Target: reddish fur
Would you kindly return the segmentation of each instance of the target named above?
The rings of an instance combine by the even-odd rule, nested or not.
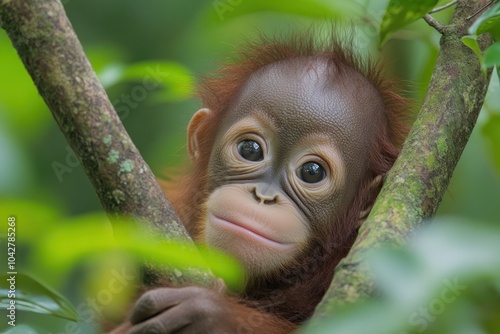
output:
[[[385,105],[386,123],[381,126],[377,138],[370,151],[369,167],[358,188],[359,189],[349,209],[340,217],[333,217],[332,222],[325,231],[317,231],[308,251],[297,268],[290,268],[282,275],[289,275],[284,279],[280,278],[265,282],[257,282],[249,287],[244,297],[255,302],[257,306],[296,323],[300,323],[309,317],[329,286],[336,264],[347,254],[355,239],[360,212],[369,207],[375,200],[380,188],[372,189],[371,182],[377,175],[385,175],[395,162],[407,132],[405,121],[410,111],[407,101],[396,93],[394,82],[389,80],[381,73],[380,66],[357,56],[348,45],[351,40],[340,42],[337,34],[333,33],[329,41],[321,44],[314,41],[314,30],[304,34],[295,36],[285,42],[261,37],[259,42],[247,44],[239,53],[239,59],[234,63],[224,65],[216,74],[202,82],[199,93],[205,107],[212,109],[211,119],[203,125],[204,141],[200,143],[200,152],[206,152],[199,160],[193,171],[169,197],[189,231],[196,238],[199,234],[197,224],[202,213],[202,206],[208,195],[202,187],[205,183],[208,161],[218,128],[218,120],[223,118],[230,104],[242,86],[254,72],[267,65],[278,62],[290,62],[307,57],[311,59],[326,59],[342,75],[347,76],[351,70],[361,73],[378,91]],[[265,301],[273,291],[277,296],[277,301]],[[307,263],[315,267],[308,270]],[[337,80],[338,76],[331,79]]]

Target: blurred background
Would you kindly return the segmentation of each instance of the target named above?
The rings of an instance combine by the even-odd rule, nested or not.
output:
[[[190,93],[193,81],[217,68],[217,63],[226,59],[243,40],[254,38],[257,30],[271,34],[285,33],[296,27],[307,27],[316,22],[340,21],[362,25],[358,47],[377,55],[377,31],[387,1],[313,1],[315,5],[291,5],[286,1],[267,2],[262,0],[225,2],[197,0],[183,1],[124,0],[108,1],[89,0],[85,1],[69,0],[65,5],[69,17],[95,69],[106,86],[109,95],[131,137],[156,175],[161,176],[167,167],[174,166],[185,158],[185,130],[190,117],[202,105]],[[5,199],[15,198],[49,204],[72,216],[102,209],[86,176],[31,81],[3,29],[0,34],[0,196]],[[494,164],[493,151],[500,149],[482,130],[489,113],[499,113],[500,104],[494,97],[499,95],[500,88],[496,80],[490,87],[488,99],[472,138],[464,153],[438,214],[454,214],[482,220],[497,220],[500,195],[500,175]],[[417,110],[423,99],[437,55],[439,35],[420,20],[393,35],[383,48],[382,53],[393,74],[404,81],[407,95],[414,99]],[[142,88],[142,79],[157,70],[160,82],[165,85],[152,89]],[[452,11],[445,11],[437,17],[444,20]]]
[[[191,115],[202,106],[195,96],[194,88],[199,77],[216,69],[218,62],[226,60],[242,41],[255,38],[257,30],[272,34],[285,34],[296,28],[334,21],[357,27],[357,48],[376,57],[383,57],[391,73],[402,80],[406,95],[414,100],[415,111],[422,103],[436,59],[439,45],[439,35],[421,19],[393,34],[380,50],[378,43],[378,29],[388,0],[369,0],[343,1],[321,0],[298,2],[282,0],[191,0],[187,1],[129,0],[65,0],[64,4],[70,20],[93,66],[104,85],[128,132],[155,174],[163,178],[166,170],[181,166],[186,160],[186,127]],[[20,215],[39,212],[22,223],[34,226],[43,220],[61,216],[68,220],[89,215],[103,219],[102,209],[90,183],[28,75],[4,31],[0,29],[0,207],[2,213]],[[471,139],[464,152],[437,216],[457,216],[474,222],[499,223],[500,186],[499,139],[500,91],[498,77],[494,73],[485,105]],[[436,18],[445,22],[453,11],[449,10],[436,14]],[[161,85],[144,85],[144,78],[152,78]],[[61,284],[60,290],[68,292],[70,285]],[[51,280],[48,274],[44,281]]]

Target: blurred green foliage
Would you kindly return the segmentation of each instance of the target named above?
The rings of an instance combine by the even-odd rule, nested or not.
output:
[[[439,34],[417,17],[434,5],[437,1],[421,1],[358,0],[346,2],[325,0],[281,1],[242,0],[136,1],[132,0],[86,1],[66,0],[65,8],[91,62],[103,83],[127,130],[156,175],[165,177],[169,170],[182,170],[186,160],[185,130],[190,117],[202,105],[192,96],[197,78],[211,71],[244,39],[252,39],[258,30],[268,33],[287,34],[292,28],[320,24],[329,25],[332,21],[356,27],[356,47],[377,57],[381,54],[387,61],[391,74],[401,78],[407,95],[417,107],[423,100],[437,55]],[[40,315],[19,313],[18,326],[8,333],[92,333],[97,331],[92,323],[103,310],[103,305],[92,308],[90,298],[107,289],[102,285],[117,277],[119,268],[132,268],[134,264],[120,251],[110,249],[108,224],[88,179],[37,92],[4,31],[0,29],[0,207],[1,217],[16,216],[19,228],[17,260],[21,271],[32,274],[36,281],[65,296],[73,304],[83,320],[75,328],[66,321]],[[471,239],[463,242],[465,249],[480,257],[486,253],[475,253],[474,249],[485,238],[498,238],[497,231],[490,231],[488,225],[498,224],[500,193],[500,88],[498,76],[494,74],[478,124],[456,170],[448,192],[438,212],[439,216],[455,215],[469,226]],[[410,298],[407,303],[401,298],[415,289],[423,291],[419,298],[430,298],[429,293],[440,293],[438,283],[456,277],[438,270],[431,280],[422,279],[422,286],[409,279],[404,270],[420,277],[447,263],[455,256],[470,264],[471,260],[442,234],[434,230],[426,236],[432,240],[433,254],[452,254],[452,257],[438,257],[432,269],[421,265],[430,258],[419,248],[386,256],[381,266],[388,274],[382,278],[388,287],[382,304],[368,305],[345,315],[346,325],[360,322],[359,317],[373,329],[379,321],[402,330],[409,325],[405,313],[423,301]],[[454,317],[458,325],[471,312],[486,316],[498,306],[497,300],[488,301],[487,296],[498,296],[498,286],[492,286],[491,281],[498,281],[498,271],[464,265],[460,272],[469,288],[463,293],[468,297],[450,307],[439,319]],[[487,28],[498,41],[500,34],[497,26],[499,3],[496,3],[478,22],[470,33],[475,34]],[[497,45],[483,55],[487,66],[498,65],[500,57]],[[106,310],[116,304],[126,305],[125,293],[114,295]],[[443,23],[451,16],[452,8],[432,15]],[[478,331],[457,331],[435,327],[434,333],[482,333]],[[379,27],[383,21],[384,47],[379,51]],[[137,247],[136,253],[152,252],[150,248]],[[411,10],[403,12],[394,7],[411,5]],[[386,12],[389,1],[394,11]],[[398,318],[400,322],[387,322],[391,318]],[[431,326],[438,326],[443,322],[435,321]],[[465,229],[457,227],[456,234]],[[56,169],[63,164],[67,169]],[[448,3],[440,0],[438,6]]]
[[[377,301],[355,306],[345,310],[332,320],[327,320],[322,326],[303,332],[316,334],[331,333],[354,334],[370,334],[374,333],[393,334],[427,333],[432,334],[445,334],[500,333],[500,258],[500,227],[456,218],[435,219],[432,225],[421,231],[409,242],[409,246],[404,249],[381,249],[372,251],[370,263],[375,274],[380,297]]]
[[[243,281],[243,271],[236,261],[225,255],[215,251],[182,244],[164,239],[160,236],[153,236],[131,222],[124,219],[116,224],[112,230],[105,213],[92,213],[68,219],[49,207],[29,201],[4,201],[4,206],[0,207],[0,216],[9,217],[14,210],[16,219],[14,240],[9,234],[11,246],[15,245],[14,251],[16,275],[8,274],[0,276],[0,307],[3,311],[9,306],[12,298],[7,295],[14,292],[18,316],[17,323],[27,323],[24,311],[39,314],[46,314],[59,318],[91,323],[82,315],[91,303],[88,298],[93,298],[99,309],[109,318],[117,318],[124,314],[128,301],[133,295],[141,277],[136,268],[145,262],[161,267],[165,265],[180,269],[187,268],[198,268],[210,270],[218,277],[222,278],[229,289],[238,291]],[[60,289],[67,285],[73,291],[68,294],[77,307],[73,307],[65,298],[48,286],[54,286]],[[40,333],[53,328],[50,323],[47,325],[35,323]],[[7,257],[0,262],[1,268],[7,268]],[[3,234],[0,239],[1,244],[6,245],[7,238]],[[7,327],[5,323],[0,323],[0,330]]]

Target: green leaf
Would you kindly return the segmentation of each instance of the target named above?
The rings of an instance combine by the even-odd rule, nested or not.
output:
[[[100,254],[109,254],[115,250],[124,250],[131,253],[141,259],[145,259],[149,262],[157,264],[166,265],[176,268],[187,268],[194,267],[211,270],[215,275],[223,279],[230,288],[239,289],[243,280],[243,272],[240,265],[231,257],[212,250],[200,249],[177,242],[165,240],[163,236],[150,236],[133,224],[125,220],[114,225],[112,231],[104,221],[107,217],[103,214],[83,216],[65,224],[58,223],[58,229],[54,228],[40,238],[35,251],[35,262],[47,269],[59,273],[70,270],[75,263],[79,263],[89,256]],[[54,243],[58,245],[58,249],[64,249],[63,253],[53,247]]]
[[[483,33],[492,32],[496,31],[500,26],[500,3],[496,3],[479,17],[469,29],[469,33],[475,35],[479,35]]]
[[[343,17],[354,8],[354,4],[347,1],[332,1],[304,0],[300,1],[278,0],[269,1],[265,0],[254,0],[250,1],[242,0],[216,0],[211,3],[212,5],[208,10],[210,22],[222,22],[227,19],[231,19],[242,16],[256,13],[269,12],[275,12],[298,15],[305,17],[317,18],[321,19],[330,18],[335,18],[339,19]]]
[[[498,42],[488,47],[484,54],[483,63],[483,65],[487,68],[496,66],[500,66],[500,42]]]
[[[468,35],[470,36],[465,36],[461,39],[464,44],[471,49],[475,53],[481,64],[483,64],[483,58],[480,47],[477,41],[478,36],[476,35]],[[482,70],[484,75],[486,75],[486,71],[484,67],[485,66],[482,66]]]
[[[483,126],[482,131],[483,135],[489,143],[489,150],[493,159],[495,165],[500,171],[500,115],[496,114],[492,114],[489,119],[487,123]]]
[[[432,9],[437,4],[438,0],[390,0],[381,24],[380,39],[381,43],[383,42],[389,33],[395,31],[404,26],[422,17]]]
[[[68,301],[52,290],[42,284],[35,279],[25,274],[19,273],[15,276],[9,275],[0,275],[0,308],[5,309],[10,307],[12,301],[15,301],[16,310],[18,310],[51,315],[57,317],[74,321],[78,321],[79,317],[76,311]],[[15,283],[15,289],[10,290],[11,282]],[[14,277],[14,281],[7,280]],[[11,293],[15,294],[10,298]]]
[[[100,78],[104,86],[108,88],[119,83],[130,82],[136,82],[139,84],[133,87],[131,93],[134,94],[134,90],[142,96],[153,92],[158,95],[160,100],[165,101],[176,101],[183,100],[190,97],[194,90],[194,81],[191,72],[183,66],[175,62],[159,61],[144,62],[135,63],[128,66],[124,66],[120,64],[114,64],[109,66],[100,73]]]

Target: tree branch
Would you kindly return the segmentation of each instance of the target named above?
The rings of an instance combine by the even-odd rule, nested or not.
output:
[[[44,100],[49,107],[62,132],[80,160],[91,182],[104,209],[112,221],[120,215],[127,215],[148,223],[143,225],[160,232],[168,238],[190,243],[191,240],[175,212],[163,193],[154,176],[129,137],[91,66],[59,0],[0,0],[0,23],[7,33]],[[174,281],[180,284],[184,282],[196,282],[206,285],[211,279],[207,272],[194,270],[182,271],[185,275],[173,275]]]
[[[421,223],[434,215],[440,203],[458,161],[469,138],[484,100],[489,80],[482,75],[479,62],[473,52],[461,42],[461,37],[467,34],[467,28],[473,22],[467,21],[467,17],[476,11],[485,1],[459,0],[450,23],[441,39],[441,48],[427,94],[417,119],[405,143],[401,154],[394,166],[388,174],[383,188],[368,219],[360,228],[359,235],[349,254],[338,266],[330,288],[316,310],[312,324],[334,312],[343,305],[366,299],[374,295],[374,281],[367,262],[367,256],[370,251],[383,245],[400,245]],[[488,36],[482,36],[479,42],[483,48],[492,43]]]
[[[442,34],[445,34],[446,32],[446,26],[445,26],[441,23],[435,19],[429,14],[426,14],[423,18],[428,24],[428,25],[432,27],[437,31]]]
[[[428,13],[428,14],[432,14],[437,12],[442,11],[454,5],[458,2],[458,0],[454,0],[447,4],[440,7],[435,8]]]
[[[476,16],[488,7],[492,5],[494,2],[494,0],[490,0],[489,2],[476,11],[472,14],[467,17],[467,20],[469,20],[475,17]]]

